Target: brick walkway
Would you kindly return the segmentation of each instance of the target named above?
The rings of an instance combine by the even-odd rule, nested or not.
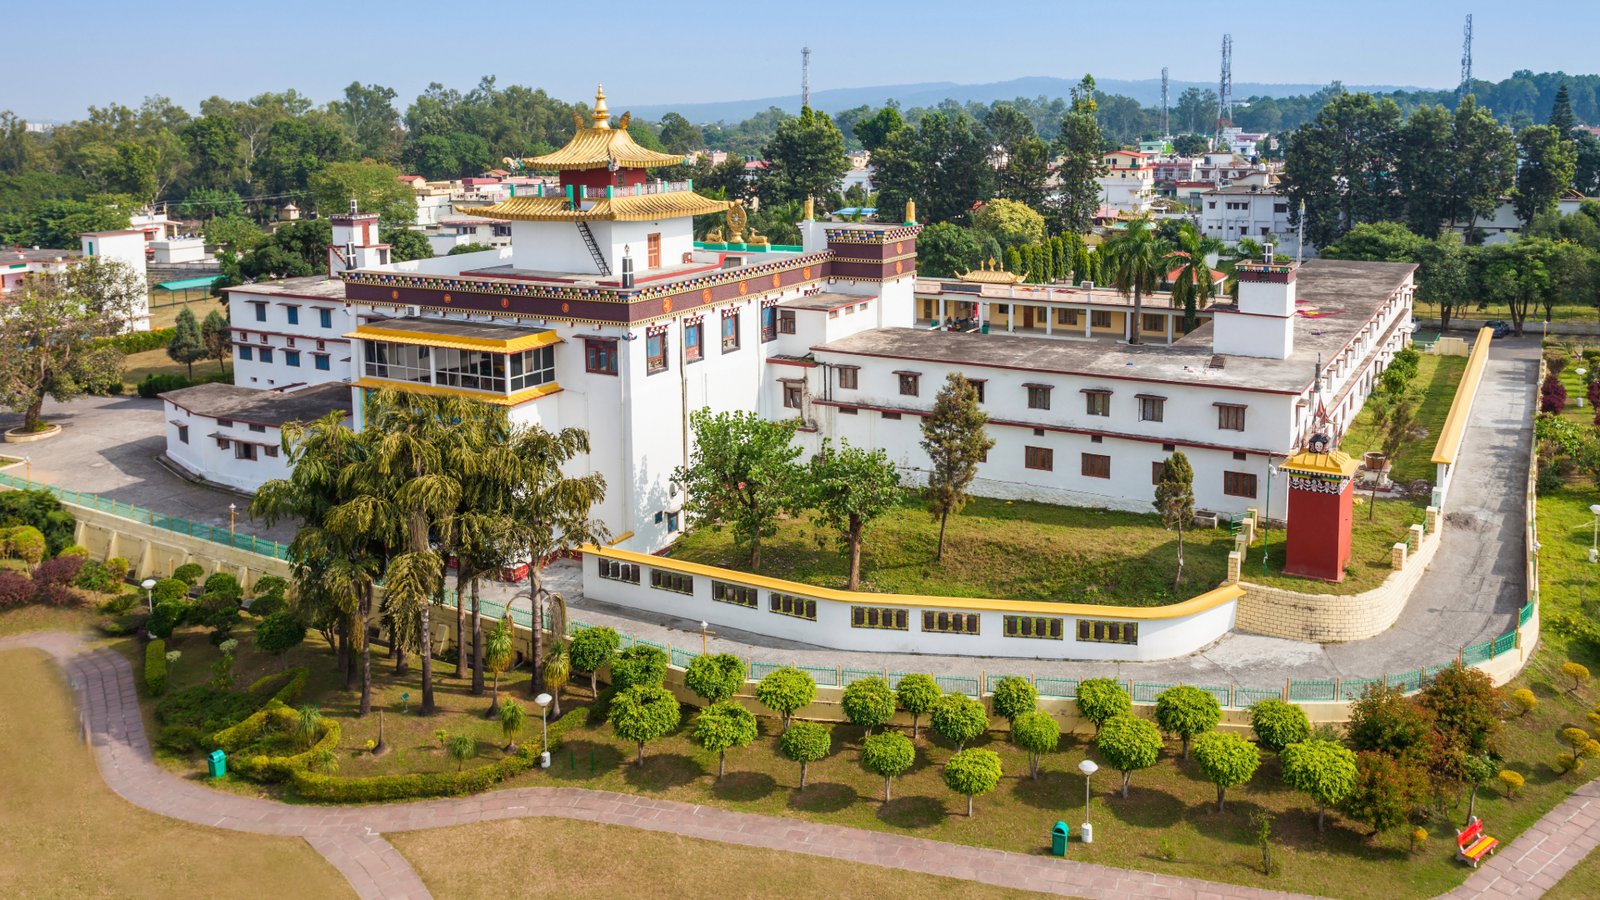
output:
[[[782,818],[748,814],[634,795],[570,788],[516,788],[471,797],[355,807],[300,806],[218,792],[164,770],[153,762],[128,662],[112,650],[89,650],[80,636],[57,632],[39,632],[0,638],[0,649],[35,648],[49,653],[67,671],[102,776],[114,792],[143,809],[189,822],[245,832],[302,837],[338,869],[362,898],[423,898],[432,896],[406,860],[380,835],[510,818],[546,816],[627,826],[738,845],[790,851],[1047,893],[1110,900],[1131,897],[1212,900],[1302,896],[1223,884]],[[1600,781],[1590,782],[1487,863],[1450,897],[1536,896],[1548,888],[1600,842]]]

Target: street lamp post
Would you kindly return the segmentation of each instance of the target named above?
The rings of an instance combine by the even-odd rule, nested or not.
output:
[[[1587,388],[1586,376],[1587,372],[1586,368],[1580,367],[1575,370],[1575,373],[1578,377],[1580,386]],[[1585,393],[1580,393],[1577,400],[1577,404],[1580,409],[1584,407],[1585,399]]]
[[[153,613],[153,588],[157,585],[157,580],[153,578],[147,578],[141,582],[141,587],[146,590],[147,596],[147,604],[150,612]]]
[[[1589,556],[1590,562],[1596,562],[1600,557],[1600,504],[1594,504],[1589,507],[1590,511],[1595,517],[1592,523],[1592,542],[1591,551]]]
[[[700,623],[700,631],[702,638],[702,655],[708,654],[708,637],[716,632],[709,630],[709,623],[703,619]]]
[[[31,455],[24,455],[23,459],[25,467],[25,480],[31,483]]]
[[[1093,838],[1092,831],[1092,826],[1089,820],[1090,800],[1091,802],[1090,778],[1098,769],[1097,764],[1088,758],[1079,763],[1078,768],[1085,777],[1085,815],[1081,833],[1083,843],[1092,843]]]
[[[1262,574],[1263,578],[1268,577],[1269,546],[1271,495],[1271,488],[1273,480],[1278,471],[1276,466],[1271,463],[1272,456],[1269,456],[1268,475],[1266,489],[1266,507],[1263,514],[1262,523],[1263,541]]]
[[[540,707],[542,724],[542,751],[540,755],[540,768],[550,768],[550,754],[548,748],[548,711],[553,699],[549,693],[540,693],[535,699],[535,703]]]
[[[237,505],[234,503],[230,503],[229,507],[230,517],[230,537],[234,536],[236,532],[236,521]]]

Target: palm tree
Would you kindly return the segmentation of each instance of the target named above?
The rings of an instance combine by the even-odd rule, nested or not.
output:
[[[501,703],[499,711],[499,718],[503,735],[507,738],[508,743],[505,749],[506,754],[513,755],[517,752],[516,738],[526,725],[526,712],[524,708],[508,697]]]
[[[1130,221],[1125,230],[1109,239],[1099,252],[1105,253],[1111,283],[1123,296],[1132,296],[1133,304],[1128,331],[1128,344],[1141,344],[1142,302],[1144,294],[1153,292],[1163,279],[1169,254],[1169,245],[1157,236],[1146,217]]]
[[[570,680],[571,674],[571,662],[566,643],[559,636],[562,632],[557,622],[552,620],[552,634],[557,635],[546,659],[543,677],[543,687],[553,697],[551,715],[558,719],[561,715],[560,702],[561,693]]]
[[[1176,267],[1173,280],[1172,295],[1174,305],[1182,304],[1184,310],[1183,329],[1186,334],[1197,326],[1197,310],[1215,296],[1215,273],[1206,259],[1226,249],[1220,241],[1201,234],[1192,223],[1184,223],[1180,228],[1178,237],[1167,257],[1167,265]]]
[[[443,523],[442,540],[451,547],[457,560],[457,614],[459,649],[457,675],[462,676],[466,662],[465,614],[460,595],[470,593],[472,626],[471,650],[472,694],[481,696],[484,691],[484,641],[479,586],[482,576],[516,566],[518,553],[511,516],[515,513],[516,476],[521,464],[512,449],[512,430],[503,411],[493,410],[480,421],[480,440],[452,446],[446,461],[457,474],[463,488],[457,510]]]

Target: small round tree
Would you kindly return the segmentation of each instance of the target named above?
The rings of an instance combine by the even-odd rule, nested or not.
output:
[[[524,708],[513,699],[507,698],[500,704],[499,717],[501,729],[508,742],[505,748],[506,754],[513,754],[517,752],[516,738],[526,725],[527,716]]]
[[[1522,688],[1513,691],[1510,698],[1518,710],[1519,716],[1524,716],[1533,711],[1539,706],[1539,699],[1530,689]]]
[[[893,778],[909,770],[915,761],[915,749],[911,740],[902,734],[893,731],[868,736],[862,746],[862,762],[865,768],[885,779],[884,802],[891,800],[891,786]]]
[[[802,721],[791,724],[781,736],[779,742],[780,752],[787,758],[800,764],[800,778],[799,787],[802,791],[806,787],[808,765],[826,757],[831,750],[831,732],[820,724]]]
[[[1317,825],[1319,834],[1323,831],[1326,807],[1339,805],[1349,796],[1356,780],[1357,771],[1355,754],[1343,745],[1328,740],[1307,740],[1290,744],[1280,751],[1284,782],[1296,790],[1309,794],[1317,805]]]
[[[992,703],[995,714],[1013,723],[1021,715],[1035,711],[1038,704],[1038,691],[1027,679],[1015,676],[1008,676],[999,680],[994,686],[992,694]]]
[[[616,653],[611,662],[611,677],[613,690],[620,693],[636,685],[660,686],[663,682],[668,662],[667,654],[656,647],[638,644]]]
[[[1132,706],[1131,698],[1123,684],[1109,678],[1092,678],[1081,681],[1076,691],[1076,705],[1084,718],[1094,724],[1097,736],[1105,723],[1115,716],[1130,713]]]
[[[1307,740],[1310,734],[1310,723],[1303,709],[1277,698],[1270,698],[1259,701],[1250,707],[1251,726],[1261,746],[1280,754],[1288,745]]]
[[[636,764],[642,765],[644,760],[644,747],[647,742],[661,738],[673,732],[681,723],[681,710],[675,697],[665,688],[656,684],[636,684],[617,694],[610,705],[610,720],[618,737],[635,742],[637,746]]]
[[[1222,714],[1220,704],[1210,692],[1191,686],[1180,685],[1166,689],[1157,695],[1155,713],[1158,726],[1164,732],[1177,735],[1181,742],[1184,760],[1189,758],[1192,739],[1213,729],[1220,722]]]
[[[842,709],[850,722],[862,728],[870,736],[874,728],[889,723],[896,710],[896,695],[884,678],[875,676],[854,681],[844,689],[841,700]]]
[[[594,626],[578,630],[572,637],[569,652],[574,670],[588,674],[591,686],[591,696],[598,697],[597,671],[612,660],[620,644],[620,638],[614,630],[605,626]]]
[[[1561,666],[1561,674],[1572,681],[1571,691],[1576,691],[1585,685],[1590,679],[1590,672],[1586,666],[1576,662],[1569,661]]]
[[[757,724],[753,715],[740,704],[725,700],[714,703],[703,710],[695,720],[692,736],[701,747],[718,754],[718,780],[725,774],[725,756],[728,749],[747,746],[757,738]]]
[[[745,669],[743,661],[737,656],[725,653],[699,656],[691,661],[685,672],[685,685],[709,705],[731,699],[745,680]]]
[[[286,653],[303,642],[307,631],[306,625],[290,610],[279,610],[264,618],[256,627],[255,640],[258,650],[278,657],[281,669],[286,668]]]
[[[791,715],[812,703],[816,695],[816,684],[809,674],[793,667],[782,667],[769,673],[757,684],[755,695],[758,702],[779,715],[786,731],[789,727]]]
[[[1225,789],[1247,783],[1253,776],[1260,763],[1260,752],[1253,744],[1238,735],[1218,732],[1207,732],[1195,738],[1193,748],[1195,760],[1205,777],[1217,786],[1217,809],[1220,814],[1225,810]]]
[[[448,756],[458,763],[458,774],[464,767],[465,762],[477,755],[477,742],[472,736],[465,734],[457,734],[446,737],[444,747]]]
[[[961,694],[944,694],[935,704],[930,714],[930,722],[936,732],[956,745],[958,751],[964,749],[966,743],[982,735],[988,728],[987,715],[982,704],[976,700]]]
[[[973,801],[976,796],[988,793],[998,785],[1002,772],[999,756],[995,752],[984,749],[961,750],[950,757],[944,768],[944,779],[948,788],[967,797],[967,814],[969,818],[973,815]]]
[[[1060,734],[1060,726],[1053,717],[1044,712],[1036,710],[1020,714],[1011,723],[1011,733],[1013,742],[1029,754],[1030,776],[1036,780],[1039,775],[1041,755],[1054,751],[1058,746]]]
[[[1374,836],[1405,823],[1414,805],[1425,789],[1426,776],[1408,759],[1396,759],[1379,752],[1365,751],[1356,755],[1356,773],[1348,794],[1342,802],[1344,811],[1354,820],[1369,825]]]
[[[1124,714],[1113,717],[1105,722],[1095,739],[1097,752],[1115,769],[1121,772],[1123,777],[1121,791],[1124,798],[1128,796],[1131,774],[1135,771],[1152,766],[1157,762],[1162,744],[1161,734],[1155,725],[1143,719]]]
[[[913,740],[919,736],[919,718],[929,713],[942,695],[942,690],[932,675],[917,673],[902,676],[896,688],[896,694],[898,705],[913,717]]]

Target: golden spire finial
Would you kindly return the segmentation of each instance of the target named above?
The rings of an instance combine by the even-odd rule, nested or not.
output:
[[[906,204],[904,224],[909,225],[916,224],[916,208],[914,200],[908,199]]]
[[[814,197],[808,196],[805,201],[804,206],[803,221],[813,221],[815,217]]]
[[[597,86],[597,93],[593,113],[593,128],[609,128],[609,113],[603,88],[603,84]]]

